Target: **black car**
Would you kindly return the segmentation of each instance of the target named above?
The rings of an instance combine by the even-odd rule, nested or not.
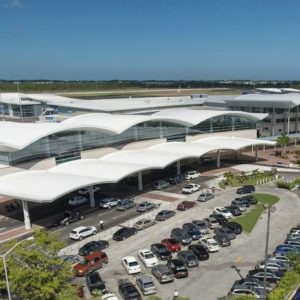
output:
[[[79,249],[78,254],[82,256],[85,256],[90,254],[95,251],[100,251],[104,249],[109,247],[109,243],[108,242],[103,240],[98,240],[100,241],[92,241],[87,243]]]
[[[176,175],[169,178],[169,183],[172,184],[177,184],[181,183],[185,180],[183,175]]]
[[[83,213],[80,211],[73,211],[67,210],[60,216],[58,218],[54,223],[53,225],[56,226],[60,225],[64,225],[66,226],[73,222],[83,219],[84,217]]]
[[[161,211],[156,215],[155,219],[158,221],[164,221],[176,215],[176,212],[175,211],[167,210],[163,210]]]
[[[216,235],[224,235],[228,236],[229,239],[232,240],[236,238],[236,234],[226,226],[223,226],[223,227],[215,229],[214,231]]]
[[[190,267],[195,267],[199,266],[199,262],[196,256],[192,251],[188,250],[182,250],[177,253],[177,258],[181,260],[185,265],[187,267],[192,268]]]
[[[113,234],[113,240],[119,241],[124,240],[129,237],[134,235],[138,233],[137,229],[130,227],[123,227]]]
[[[161,260],[168,260],[172,259],[172,255],[171,253],[165,245],[158,243],[154,244],[152,244],[150,248],[153,253]]]
[[[181,260],[177,259],[172,259],[167,262],[167,265],[169,268],[173,273],[176,279],[177,278],[183,278],[188,277],[188,271],[184,264]]]
[[[242,233],[243,230],[241,225],[235,222],[230,222],[228,223],[223,225],[223,227],[227,227],[228,228],[232,231],[237,235]]]
[[[198,228],[195,224],[191,223],[185,223],[184,225],[183,223],[182,229],[186,231],[187,234],[194,240],[199,240],[201,237],[202,236]]]
[[[98,272],[94,272],[86,275],[86,280],[87,286],[91,294],[95,296],[103,294],[106,292],[106,288],[105,283],[101,278]]]
[[[229,238],[226,234],[220,233],[218,234],[216,234],[213,238],[219,243],[221,247],[226,247],[231,245],[231,242]]]
[[[232,206],[228,206],[226,207],[230,213],[234,216],[238,216],[242,215],[242,212],[238,206],[230,205]]]
[[[257,200],[253,195],[245,195],[247,196],[243,196],[239,198],[242,199],[243,201],[247,201],[251,204],[249,205],[256,205],[258,201]]]
[[[284,273],[283,271],[275,271],[267,270],[266,275],[266,281],[270,283],[276,283],[283,277]],[[264,270],[256,269],[252,270],[250,270],[248,274],[250,278],[253,278],[261,280],[265,279],[264,278]]]
[[[209,253],[205,247],[199,244],[195,244],[188,246],[188,250],[192,251],[195,254],[199,261],[200,260],[208,260],[209,258]]]
[[[223,225],[228,223],[228,221],[223,215],[219,214],[213,214],[211,215],[210,216],[210,217],[214,217],[221,226],[223,226]]]
[[[251,202],[250,199],[249,199],[246,197],[238,197],[240,198],[235,198],[235,203],[238,201],[239,202],[246,206],[247,208],[251,206]]]
[[[255,192],[255,186],[251,185],[244,185],[244,186],[237,189],[236,193],[239,194],[246,194],[250,193]]]
[[[170,236],[172,239],[176,239],[177,240],[183,245],[187,245],[191,244],[192,240],[192,238],[187,233],[184,229],[180,228],[176,228],[172,229]]]
[[[137,289],[131,282],[127,281],[125,281],[125,282],[121,280],[118,285],[118,290],[120,294],[124,300],[142,300],[142,299],[141,295]]]

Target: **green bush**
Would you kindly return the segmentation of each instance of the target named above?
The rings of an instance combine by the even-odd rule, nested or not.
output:
[[[288,182],[280,181],[278,182],[277,183],[277,187],[279,188],[286,189],[290,190],[295,186],[293,182]]]
[[[147,300],[162,300],[162,298],[157,296],[150,296],[145,299]]]

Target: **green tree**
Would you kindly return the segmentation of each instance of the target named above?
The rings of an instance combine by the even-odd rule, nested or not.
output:
[[[72,287],[70,283],[71,275],[71,265],[63,262],[58,256],[58,252],[65,244],[58,240],[56,235],[45,230],[39,230],[34,232],[35,242],[29,241],[25,242],[17,246],[6,258],[7,262],[11,292],[17,295],[22,299],[27,300],[37,300],[41,299],[50,300],[57,300],[78,299],[76,288]],[[1,260],[0,267],[0,286],[5,288],[5,278],[3,270],[3,263]],[[17,241],[13,241],[0,247],[0,252],[3,253]]]
[[[256,169],[251,172],[251,177],[254,178],[258,178],[261,174],[262,173],[258,171],[260,170]]]
[[[228,185],[232,185],[231,184],[235,177],[234,173],[230,171],[227,171],[229,172],[225,172],[223,175],[224,179],[224,184]]]
[[[283,147],[281,154],[283,156],[285,156],[286,152],[286,147],[288,143],[289,145],[290,140],[289,136],[288,136],[284,134],[283,134],[277,138],[277,144],[281,146],[281,148]]]
[[[246,172],[242,171],[238,177],[238,179],[241,184],[245,184],[248,179],[248,174],[247,176]]]

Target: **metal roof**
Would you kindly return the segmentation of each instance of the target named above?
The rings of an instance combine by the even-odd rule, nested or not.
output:
[[[197,158],[211,151],[226,149],[237,150],[252,145],[274,145],[276,142],[267,141],[234,137],[221,137],[204,138],[191,142],[174,142],[158,144],[149,148],[138,150],[121,150],[104,156],[98,159],[86,159],[73,161],[57,166],[45,171],[25,171],[0,177],[0,195],[2,195],[35,202],[44,203],[51,202],[64,195],[78,189],[91,185],[105,183],[115,183],[130,175],[141,171],[153,169],[162,169],[172,163],[185,158]]]

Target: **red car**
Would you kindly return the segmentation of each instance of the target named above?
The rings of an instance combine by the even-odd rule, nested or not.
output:
[[[192,208],[196,206],[196,203],[193,201],[184,201],[180,203],[179,203],[177,207],[177,210],[182,210],[180,211],[186,210]]]
[[[164,238],[161,242],[161,244],[165,245],[167,247],[170,252],[180,251],[181,249],[181,245],[179,241],[175,239],[169,238],[165,239]]]

